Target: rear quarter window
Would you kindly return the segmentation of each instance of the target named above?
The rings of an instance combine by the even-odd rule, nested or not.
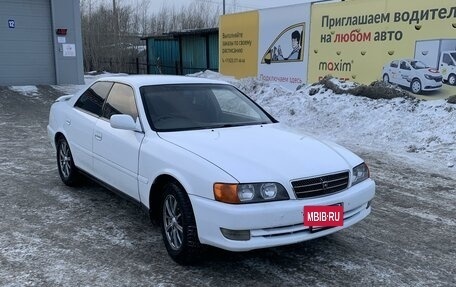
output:
[[[102,107],[105,100],[107,96],[113,85],[113,82],[97,82],[90,87],[81,95],[77,101],[74,106],[82,110],[93,114],[99,116],[101,116]]]

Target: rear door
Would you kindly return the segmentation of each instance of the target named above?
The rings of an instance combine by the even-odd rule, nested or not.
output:
[[[136,103],[135,104],[134,90],[130,86],[116,82],[113,86],[103,107],[101,116],[96,123],[93,136],[93,145],[94,169],[96,177],[134,199],[140,202],[138,190],[138,164],[139,150],[145,134],[141,131],[136,131],[116,129],[112,128],[109,121],[110,117],[115,114],[126,114],[131,116],[137,122],[139,121]]]
[[[410,84],[413,77],[413,72],[411,67],[407,61],[402,61],[401,60],[399,69],[400,79],[400,84],[407,87],[410,87]]]
[[[98,119],[101,115],[103,103],[109,92],[113,84],[112,82],[96,82],[83,93],[76,102],[72,111],[72,112],[65,115],[65,121],[64,125],[67,138],[70,145],[75,163],[77,167],[87,172],[92,173],[93,169],[93,161],[92,150],[93,136],[94,128]]]

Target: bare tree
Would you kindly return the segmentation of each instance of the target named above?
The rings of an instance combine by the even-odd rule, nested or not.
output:
[[[218,18],[220,14],[220,7],[212,2],[201,0],[195,0],[177,10],[174,5],[168,4],[163,5],[157,13],[150,13],[150,0],[137,0],[137,5],[133,6],[124,2],[113,0],[109,3],[91,0],[81,0],[81,8],[84,60],[85,71],[106,69],[115,72],[130,72],[126,67],[136,60],[143,49],[139,49],[141,46],[140,37],[148,35],[160,35],[167,32],[201,28],[218,27]]]

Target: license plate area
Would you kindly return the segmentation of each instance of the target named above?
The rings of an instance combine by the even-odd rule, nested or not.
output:
[[[303,211],[303,220],[304,226],[308,227],[310,232],[312,233],[340,226],[343,226],[343,203],[338,203],[338,204],[326,206],[304,206]]]

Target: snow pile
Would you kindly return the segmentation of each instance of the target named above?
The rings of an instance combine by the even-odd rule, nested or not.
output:
[[[29,97],[35,97],[39,95],[38,88],[35,86],[10,86],[9,89],[22,94]]]

